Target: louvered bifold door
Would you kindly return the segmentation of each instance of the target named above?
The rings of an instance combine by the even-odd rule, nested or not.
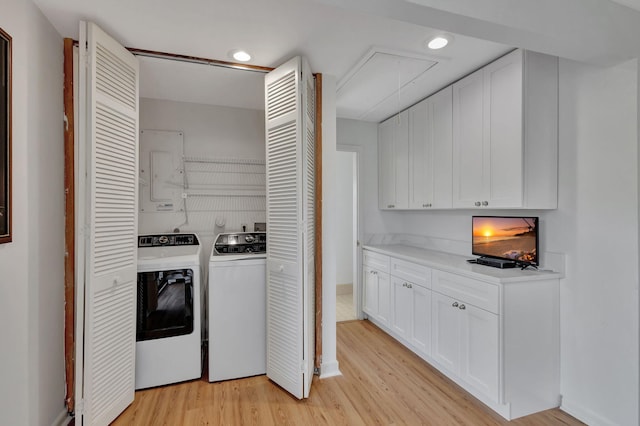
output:
[[[304,226],[303,237],[304,268],[303,272],[304,280],[303,286],[304,312],[304,355],[306,371],[304,377],[304,398],[309,396],[313,373],[315,353],[315,82],[308,62],[302,57],[302,80],[303,84],[302,101],[304,107],[303,116],[303,169],[302,173],[303,183],[303,222]]]
[[[303,191],[302,166],[303,156],[301,76],[301,58],[296,57],[265,76],[266,154],[267,192],[267,376],[276,383],[299,399],[304,397],[304,375],[306,368],[304,364],[303,273]]]
[[[137,248],[138,80],[138,61],[133,55],[92,23],[86,23],[86,33],[81,22],[80,46],[87,46],[83,61],[87,72],[81,72],[80,90],[86,89],[86,110],[84,139],[79,142],[86,145],[86,182],[87,226],[86,235],[84,327],[84,371],[82,419],[85,424],[108,425],[133,401],[135,384],[135,344]]]

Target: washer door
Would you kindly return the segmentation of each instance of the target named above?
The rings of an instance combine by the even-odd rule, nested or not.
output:
[[[175,269],[165,271],[141,272],[137,273],[137,327],[136,340],[141,341],[191,334],[194,328],[193,309],[193,269]]]

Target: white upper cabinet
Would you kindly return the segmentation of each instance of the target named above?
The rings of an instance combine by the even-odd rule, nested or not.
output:
[[[452,208],[452,89],[450,85],[441,91],[393,117],[379,124],[379,209],[415,209]]]
[[[461,80],[453,85],[453,208],[529,208],[552,209],[557,207],[557,139],[558,61],[555,57],[517,49]]]
[[[558,160],[558,58],[529,51],[515,50],[380,124],[378,129],[379,151],[379,209],[460,209],[493,208],[557,209]]]
[[[408,181],[409,177],[408,170],[408,111],[404,111],[399,114],[390,118],[379,125],[379,152],[379,209],[406,209],[408,205]]]
[[[409,175],[409,209],[452,208],[452,87],[450,86],[415,105],[409,109],[409,148],[408,153]]]
[[[453,144],[453,207],[473,207],[484,194],[485,169],[484,162],[485,153],[484,146],[483,95],[483,70],[479,70],[456,83],[453,87],[453,115],[454,119]]]

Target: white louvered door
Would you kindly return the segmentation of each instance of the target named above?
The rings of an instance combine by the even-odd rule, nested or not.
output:
[[[314,182],[314,109],[309,110],[316,98],[308,93],[315,91],[308,65],[303,65],[303,59],[297,56],[265,76],[266,119],[267,221],[267,376],[276,383],[299,399],[308,396],[313,373],[314,300],[313,296],[314,258],[313,188]]]
[[[302,57],[302,74],[303,90],[302,95],[303,115],[303,197],[303,222],[305,229],[303,233],[303,246],[306,250],[303,261],[303,275],[304,279],[303,292],[303,311],[305,328],[303,337],[304,345],[304,358],[309,361],[304,363],[306,370],[304,376],[304,398],[309,396],[314,369],[315,349],[315,207],[315,83],[308,62]]]
[[[85,153],[86,180],[83,184],[86,207],[84,265],[84,299],[84,345],[78,352],[83,353],[83,386],[78,390],[83,393],[80,408],[80,424],[107,425],[119,415],[134,399],[135,371],[135,336],[137,263],[138,113],[138,62],[136,58],[94,24],[81,22],[80,98],[81,144]]]

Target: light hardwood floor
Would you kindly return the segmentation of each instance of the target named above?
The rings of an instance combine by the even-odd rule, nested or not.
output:
[[[579,421],[557,409],[507,422],[368,321],[352,321],[337,324],[337,339],[338,359],[342,376],[320,380],[316,377],[308,400],[298,401],[263,376],[210,384],[205,377],[199,380],[136,392],[135,402],[112,424],[117,425],[402,425],[497,425],[507,424],[533,426],[550,425],[582,425]]]

